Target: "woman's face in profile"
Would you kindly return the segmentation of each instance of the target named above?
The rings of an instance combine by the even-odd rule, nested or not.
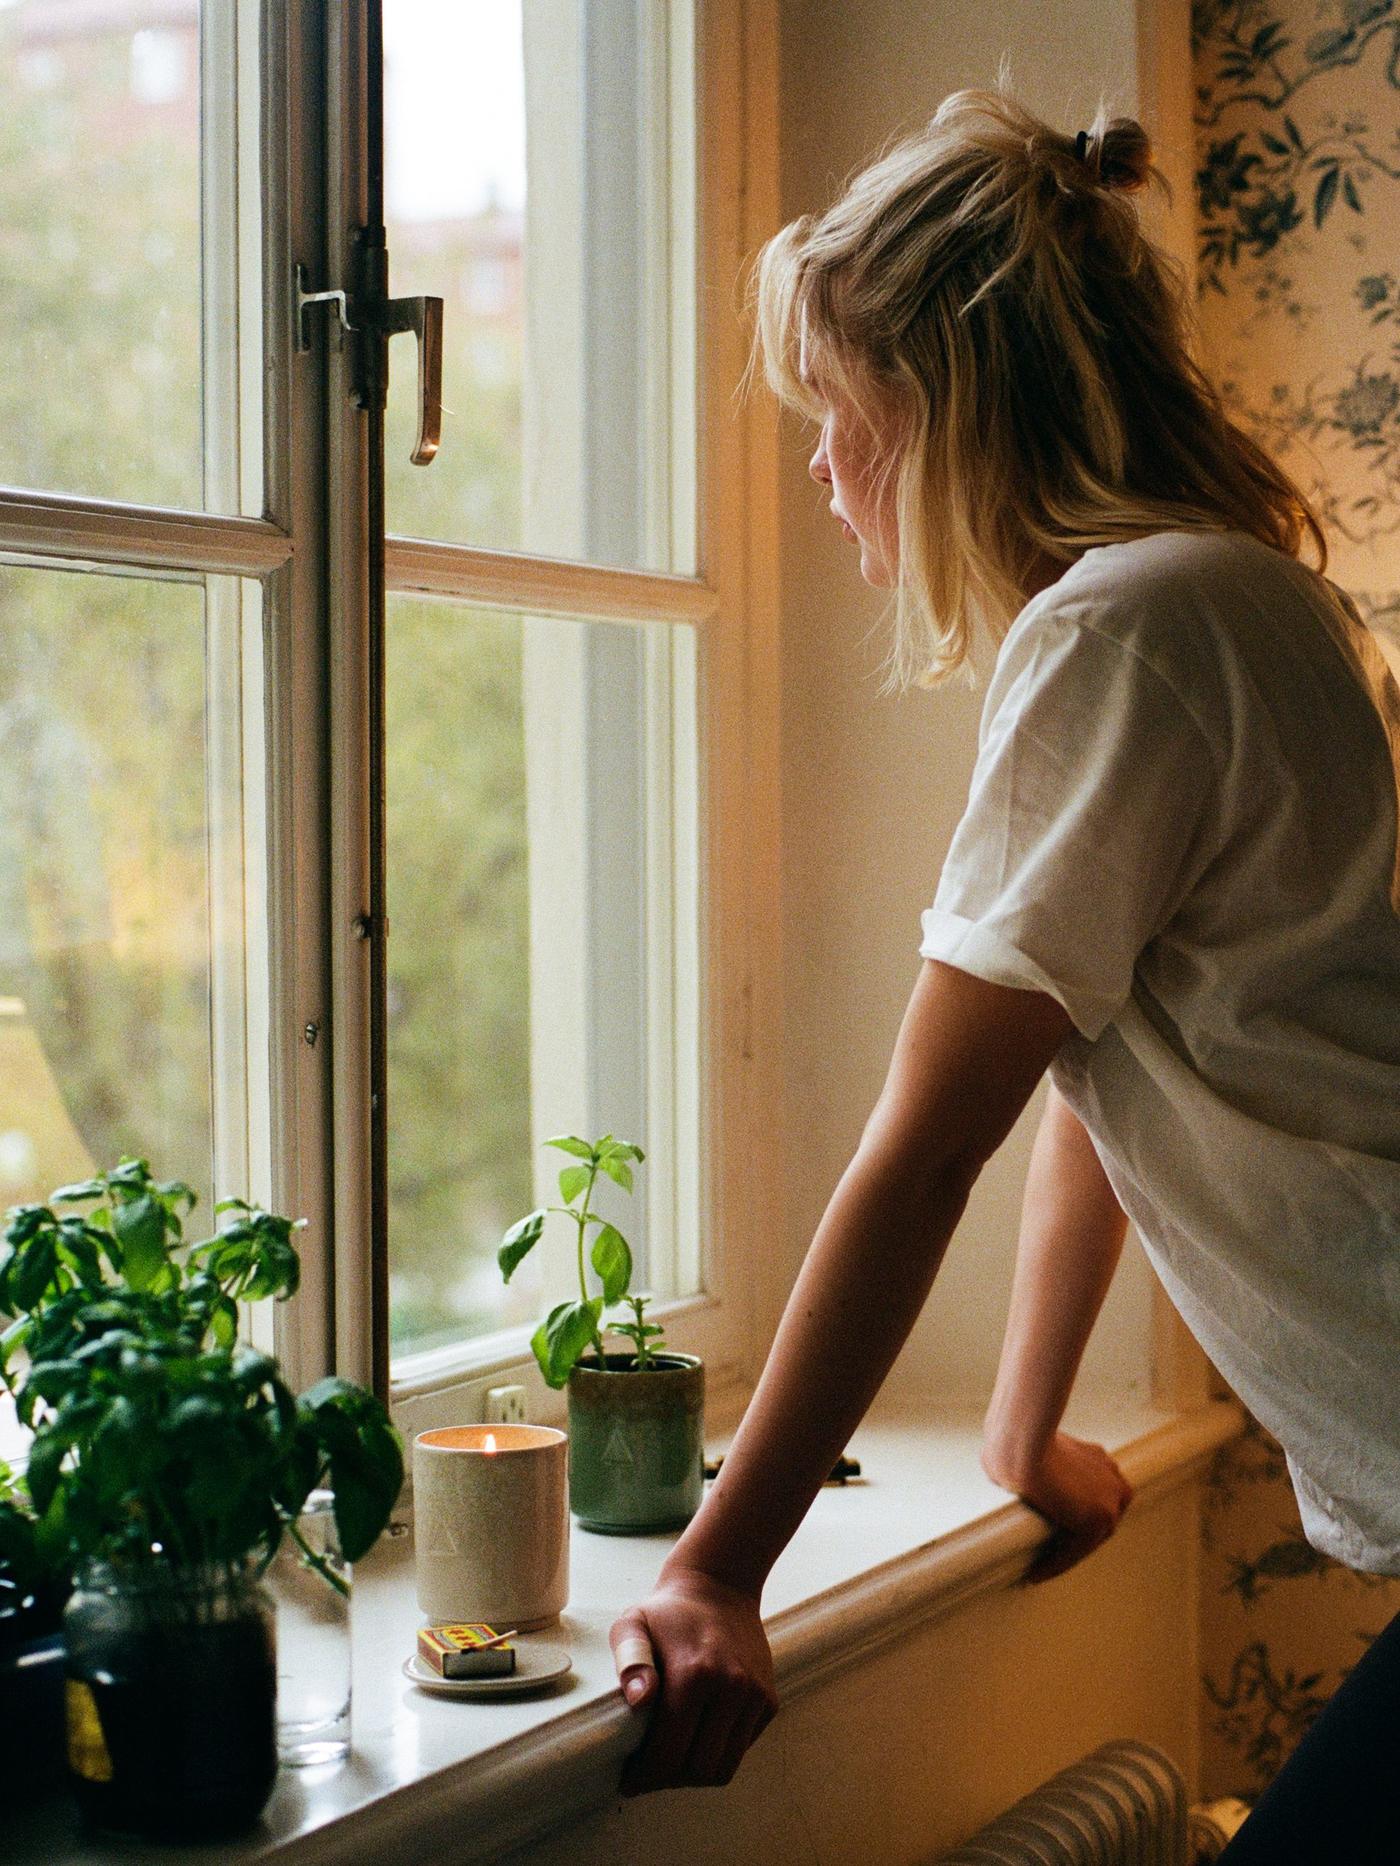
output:
[[[827,388],[814,374],[805,327],[799,343],[799,371],[802,381],[821,401],[825,409],[816,450],[809,462],[809,472],[816,482],[831,488],[830,509],[852,543],[859,545],[861,575],[874,587],[891,587],[896,580],[898,565],[898,532],[891,498],[879,494],[879,469],[887,464],[886,454],[864,419],[841,394]]]
[[[861,575],[873,587],[890,587],[896,579],[898,560],[898,532],[887,482],[882,495],[879,470],[887,459],[863,419],[838,402],[828,402],[817,445],[808,466],[812,478],[831,489],[830,509],[850,540],[859,546]]]

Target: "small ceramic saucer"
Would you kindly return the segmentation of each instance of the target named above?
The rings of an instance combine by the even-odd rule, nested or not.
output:
[[[529,1692],[556,1682],[571,1670],[571,1656],[567,1649],[559,1645],[531,1643],[523,1640],[516,1647],[517,1661],[514,1673],[497,1676],[446,1679],[433,1672],[416,1652],[403,1660],[402,1673],[415,1685],[426,1692],[447,1697],[481,1698]]]

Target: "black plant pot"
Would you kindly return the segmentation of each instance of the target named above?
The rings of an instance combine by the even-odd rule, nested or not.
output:
[[[64,1650],[61,1635],[52,1629],[38,1630],[46,1616],[17,1612],[0,1613],[0,1807],[14,1811],[57,1790],[64,1777]]]
[[[229,1836],[252,1826],[268,1799],[276,1777],[276,1658],[271,1602],[247,1572],[173,1571],[164,1589],[144,1578],[137,1585],[96,1564],[82,1576],[65,1612],[68,1763],[80,1805],[88,1819],[100,1826],[161,1839],[201,1840]]]

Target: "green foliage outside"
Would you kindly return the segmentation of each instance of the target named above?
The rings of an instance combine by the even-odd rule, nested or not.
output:
[[[203,598],[199,583],[0,568],[0,998],[19,999],[88,1160],[147,1150],[169,1160],[206,1195],[212,1181]],[[391,603],[388,714],[391,1253],[396,1341],[421,1343],[493,1325],[497,1310],[470,1297],[472,1262],[489,1281],[501,1225],[529,1199],[528,982],[519,623],[441,605]],[[69,43],[43,77],[15,53],[13,20],[0,11],[0,313],[8,364],[0,379],[0,482],[145,503],[201,504],[198,121],[189,101],[147,108],[131,96],[128,39],[118,32]],[[452,400],[442,453],[428,470],[407,466],[411,344],[396,339],[389,430],[390,525],[412,533],[499,544],[519,537],[520,333],[471,323],[463,291],[470,269],[470,231],[459,228],[441,248]],[[32,1107],[37,1089],[24,1083],[12,1099]],[[0,1089],[0,1131],[16,1120]]]
[[[530,1201],[528,941],[524,770],[520,714],[520,625],[515,619],[397,597],[391,600],[386,680],[390,761],[387,786],[389,891],[390,1225],[394,1339],[422,1344],[498,1327],[502,1300],[494,1275],[494,1249],[509,1215]]]

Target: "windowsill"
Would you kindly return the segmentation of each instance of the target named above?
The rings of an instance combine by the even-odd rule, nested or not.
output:
[[[555,1635],[571,1647],[576,1671],[553,1695],[529,1699],[453,1702],[426,1696],[400,1676],[420,1619],[414,1598],[410,1538],[389,1539],[356,1571],[354,1754],[334,1770],[282,1773],[261,1827],[243,1841],[184,1856],[216,1858],[224,1866],[274,1858],[278,1866],[344,1866],[449,1847],[454,1860],[492,1859],[560,1824],[551,1810],[569,1808],[575,1818],[608,1800],[638,1730],[616,1687],[606,1633],[618,1610],[647,1592],[672,1538],[603,1538],[574,1531],[570,1607]],[[972,1596],[1010,1583],[1046,1531],[1039,1516],[986,1480],[980,1468],[981,1408],[928,1423],[911,1411],[877,1407],[852,1444],[865,1472],[861,1482],[824,1490],[770,1579],[764,1606],[781,1692],[789,1700]],[[1116,1451],[1139,1500],[1187,1481],[1207,1456],[1243,1428],[1243,1410],[1226,1400],[1173,1416],[1138,1404],[1083,1397],[1071,1406],[1067,1427]],[[45,1866],[103,1866],[107,1861],[169,1861],[171,1852],[130,1842],[83,1841],[67,1803],[40,1811],[9,1826],[10,1859]]]

